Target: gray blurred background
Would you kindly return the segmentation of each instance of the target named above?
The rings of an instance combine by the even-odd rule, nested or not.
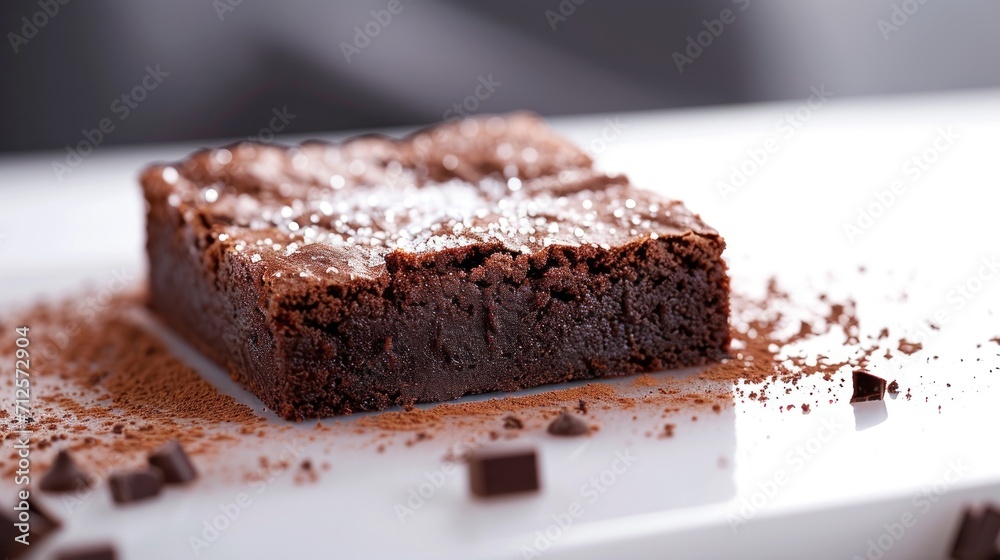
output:
[[[269,135],[429,123],[461,114],[530,109],[546,115],[650,109],[806,98],[811,86],[822,84],[840,96],[1000,86],[1000,3],[972,0],[681,0],[667,2],[591,0],[521,0],[498,2],[443,0],[361,0],[352,2],[220,0],[126,1],[34,0],[0,5],[0,25],[6,40],[0,51],[0,151],[64,149],[90,137],[96,145]]]

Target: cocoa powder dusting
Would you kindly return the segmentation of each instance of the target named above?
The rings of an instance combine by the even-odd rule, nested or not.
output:
[[[44,302],[24,311],[16,321],[30,326],[34,405],[34,440],[43,451],[55,446],[71,449],[84,467],[101,472],[142,461],[147,452],[171,440],[179,440],[192,455],[207,453],[218,443],[234,439],[224,432],[226,426],[264,423],[250,408],[219,392],[196,372],[173,355],[156,337],[137,325],[128,315],[142,308],[143,295],[132,293],[114,296],[100,310],[81,310],[76,304],[79,298],[56,302]],[[39,468],[47,468],[55,451],[42,455],[38,462]],[[12,352],[13,345],[4,344],[4,352]]]

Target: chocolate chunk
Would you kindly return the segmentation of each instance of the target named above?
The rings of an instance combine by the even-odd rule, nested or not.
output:
[[[12,559],[18,558],[30,550],[30,546],[35,546],[49,535],[60,527],[60,522],[43,508],[34,499],[30,498],[23,500],[18,499],[13,508],[7,507],[0,508],[0,557]],[[15,539],[23,534],[15,524],[21,522],[20,515],[26,512],[30,529],[29,545],[25,546]]]
[[[471,492],[478,497],[490,497],[522,492],[537,491],[539,487],[537,460],[535,450],[526,450],[522,451],[494,452],[475,452],[469,458],[469,476]]]
[[[553,435],[560,436],[577,436],[589,433],[589,428],[586,423],[564,409],[556,419],[552,421],[548,427],[548,432]]]
[[[116,503],[122,504],[147,499],[158,495],[163,485],[163,475],[159,469],[151,468],[152,469],[112,474],[108,479],[113,498]]]
[[[51,468],[40,480],[40,489],[48,492],[68,492],[84,490],[91,487],[90,477],[79,468],[66,450],[59,451]]]
[[[858,370],[853,372],[853,393],[850,402],[852,403],[882,400],[886,389],[886,381],[863,370]]]
[[[148,458],[149,464],[162,472],[164,482],[168,484],[179,484],[188,482],[197,478],[197,473],[186,453],[177,441],[171,441],[152,453]]]
[[[514,429],[518,430],[523,429],[523,422],[515,416],[510,415],[504,418],[503,428],[507,429]]]
[[[997,546],[997,540],[1000,535],[1000,510],[991,505],[980,511],[966,509],[957,535],[952,547],[951,556],[954,560],[994,560],[1000,556]]]
[[[56,556],[57,560],[114,560],[118,557],[113,546],[109,544],[102,544],[100,545],[95,545],[69,550],[60,551]]]

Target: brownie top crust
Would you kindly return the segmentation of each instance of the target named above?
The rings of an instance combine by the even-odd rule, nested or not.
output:
[[[551,245],[597,247],[607,250],[639,239],[691,235],[719,238],[719,234],[678,202],[632,186],[625,176],[597,172],[586,154],[550,130],[538,116],[518,112],[510,115],[469,118],[420,131],[402,139],[366,135],[342,143],[308,142],[292,147],[246,142],[199,152],[179,163],[154,165],[145,171],[142,181],[149,200],[166,200],[190,223],[198,224],[213,242],[275,276],[326,277],[330,282],[379,277],[403,261],[412,262],[446,250],[474,246],[488,250],[530,255]]]

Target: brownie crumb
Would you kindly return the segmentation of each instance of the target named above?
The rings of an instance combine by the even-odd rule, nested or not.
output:
[[[518,418],[512,415],[509,415],[504,418],[503,423],[503,428],[510,430],[521,430],[524,426],[522,421]]]
[[[112,427],[112,433],[117,434],[122,434],[124,430],[125,426],[123,424],[120,423],[116,424]]]
[[[580,412],[582,414],[587,414],[588,410],[586,402],[582,399],[581,398],[578,402],[576,410]]]
[[[899,392],[899,386],[897,382],[898,381],[892,380],[894,381],[890,382],[887,388],[887,391],[892,394],[898,394]]]
[[[556,419],[551,422],[548,427],[548,433],[558,436],[579,436],[589,433],[590,430],[587,424],[564,409]]]
[[[674,432],[676,425],[671,423],[669,423],[664,426],[663,434],[660,436],[666,438],[671,438],[674,436]]]
[[[811,407],[808,403],[803,403],[801,406],[802,413],[805,414],[809,414],[811,411]]]

